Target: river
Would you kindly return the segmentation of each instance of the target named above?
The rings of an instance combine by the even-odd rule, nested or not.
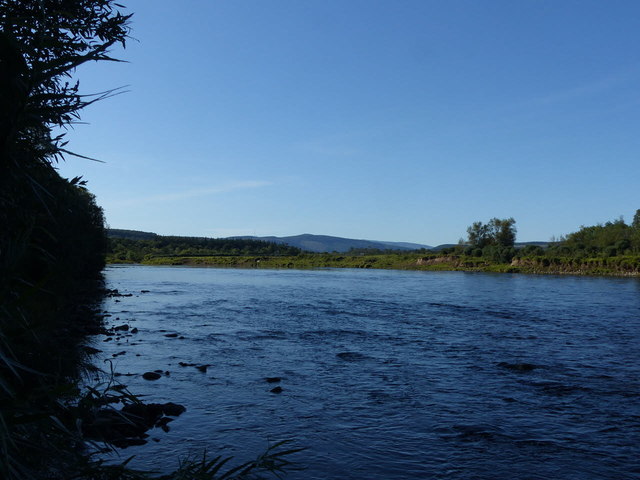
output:
[[[301,469],[289,472],[287,479],[631,479],[640,477],[640,283],[639,279],[468,273],[333,269],[317,270],[274,270],[128,266],[110,266],[104,271],[108,287],[133,296],[106,299],[108,325],[127,324],[139,330],[117,342],[98,336],[94,345],[103,351],[96,360],[111,359],[115,372],[136,374],[118,378],[148,402],[180,402],[188,411],[171,423],[169,433],[154,429],[147,445],[125,449],[120,458],[136,455],[131,465],[166,472],[177,467],[178,458],[203,453],[233,455],[236,462],[252,459],[283,438],[309,449],[292,457]],[[144,381],[142,372],[159,369],[170,372],[157,381]],[[178,363],[209,365],[206,373]],[[279,384],[265,382],[266,377],[280,377]],[[282,393],[270,392],[278,384]]]

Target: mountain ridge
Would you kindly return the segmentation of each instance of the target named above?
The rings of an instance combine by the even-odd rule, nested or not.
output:
[[[334,252],[345,253],[352,249],[404,250],[431,249],[432,247],[428,245],[405,242],[396,242],[346,238],[326,235],[318,235],[305,233],[300,235],[279,237],[277,236],[237,236],[231,238],[250,239],[268,241],[278,243],[283,243],[300,248],[306,251],[315,252]]]
[[[336,252],[345,253],[352,249],[406,250],[431,249],[431,246],[407,242],[398,242],[355,239],[325,235],[305,234],[281,237],[275,236],[238,236],[224,237],[231,239],[243,239],[258,240],[293,246],[312,252]],[[156,233],[125,229],[115,229],[109,228],[107,232],[109,237],[137,240],[147,240],[165,236]],[[165,237],[187,237],[182,236],[169,235]],[[186,238],[206,238],[204,237],[188,237]]]
[[[300,248],[306,251],[319,253],[326,252],[334,252],[345,253],[352,249],[403,250],[407,251],[424,249],[436,251],[456,246],[458,244],[444,244],[436,246],[406,242],[376,241],[378,240],[354,239],[325,235],[305,234],[281,237],[275,236],[240,236],[222,237],[230,239],[248,239],[265,241],[288,245]],[[163,237],[206,238],[208,237],[192,237],[171,235],[160,235],[150,232],[122,229],[107,229],[108,237],[125,238],[136,240],[145,240]],[[528,245],[548,246],[549,242],[531,241],[533,242],[516,242],[515,247],[521,247]]]

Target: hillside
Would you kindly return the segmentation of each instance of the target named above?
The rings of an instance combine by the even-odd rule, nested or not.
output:
[[[182,255],[193,256],[232,255],[296,255],[300,254],[300,249],[283,243],[270,242],[254,239],[189,237],[177,236],[163,236],[147,232],[111,229],[108,233],[107,263],[129,263],[142,261],[145,257]]]
[[[355,239],[323,235],[303,234],[302,235],[281,237],[272,236],[262,237],[249,236],[235,237],[236,238],[258,240],[290,245],[310,252],[347,252],[352,249],[407,250],[429,249],[433,247],[426,245],[403,242],[392,242]]]
[[[433,247],[427,245],[404,242],[395,242],[354,239],[324,235],[302,234],[303,235],[281,237],[273,236],[241,236],[227,237],[231,240],[234,239],[249,240],[275,243],[294,247],[311,252],[347,252],[352,249],[404,250],[432,249]],[[164,238],[180,239],[180,238],[193,240],[198,237],[186,237],[178,236],[164,237],[155,233],[133,230],[111,228],[107,230],[108,237],[133,240],[150,240]]]

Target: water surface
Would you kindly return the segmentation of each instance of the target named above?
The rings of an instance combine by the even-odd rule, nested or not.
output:
[[[127,323],[140,331],[118,342],[95,339],[104,359],[125,350],[112,361],[116,372],[138,374],[120,378],[132,391],[154,402],[172,401],[186,405],[188,411],[171,424],[169,433],[153,430],[148,445],[126,449],[122,458],[135,454],[134,466],[169,471],[177,466],[177,457],[206,450],[213,454],[235,455],[239,461],[252,459],[277,440],[290,439],[310,449],[294,458],[307,470],[289,473],[288,479],[424,479],[623,479],[640,477],[640,281],[631,279],[438,272],[412,272],[365,270],[247,270],[176,267],[113,266],[106,269],[107,286],[135,296],[107,299],[110,325]],[[144,381],[139,374],[156,368],[171,372],[156,382]],[[282,394],[274,394],[265,377],[281,377]],[[210,364],[205,373],[178,363]],[[164,336],[176,332],[184,339]]]

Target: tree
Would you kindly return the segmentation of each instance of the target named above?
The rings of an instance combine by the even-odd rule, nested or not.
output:
[[[636,210],[631,226],[636,229],[640,229],[640,209]]]
[[[467,228],[468,238],[468,243],[476,248],[483,248],[491,243],[492,240],[490,234],[489,225],[486,225],[481,222],[474,222],[471,226]]]
[[[489,223],[489,229],[496,245],[509,247],[514,245],[516,236],[515,220],[512,218],[502,219],[492,218]]]
[[[494,245],[505,247],[510,247],[514,245],[516,237],[515,221],[513,218],[503,219],[493,218],[486,224],[479,222],[475,222],[467,229],[468,237],[468,243],[475,248],[481,248]]]

